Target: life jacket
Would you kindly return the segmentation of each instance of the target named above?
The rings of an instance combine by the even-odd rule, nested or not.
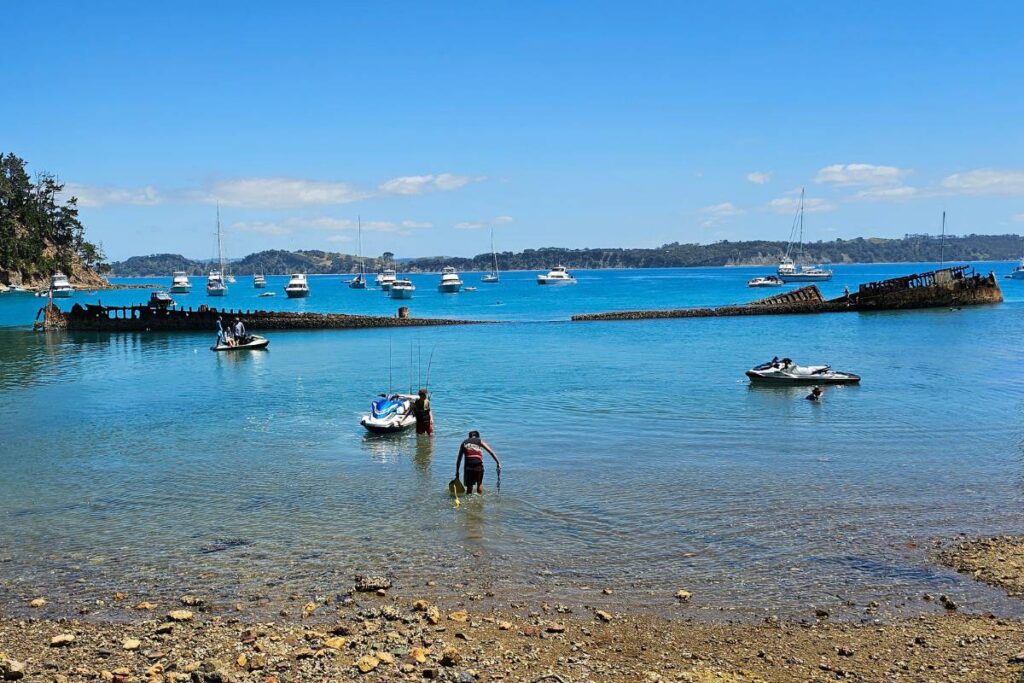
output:
[[[471,459],[482,465],[483,463],[484,450],[482,444],[481,439],[475,437],[471,438],[467,438],[462,444],[463,452],[468,465]]]
[[[422,422],[428,421],[430,416],[431,408],[430,402],[428,398],[418,399],[413,404],[413,408],[417,421]]]

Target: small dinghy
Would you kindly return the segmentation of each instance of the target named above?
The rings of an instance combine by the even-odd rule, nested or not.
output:
[[[787,358],[781,359],[776,358],[771,361],[755,367],[747,371],[746,375],[753,381],[787,384],[850,384],[860,382],[860,376],[851,373],[836,371],[827,365],[815,366],[799,366]]]
[[[402,432],[416,425],[416,419],[413,410],[413,403],[418,397],[410,394],[381,394],[379,398],[371,402],[371,412],[361,418],[360,424],[369,431],[376,434],[385,434]]]
[[[269,344],[269,340],[261,336],[256,335],[252,335],[244,338],[243,342],[235,345],[231,345],[224,343],[218,343],[211,347],[211,351],[228,351],[251,350],[258,350],[267,348]]]

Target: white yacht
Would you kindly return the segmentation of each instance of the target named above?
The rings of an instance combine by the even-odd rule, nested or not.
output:
[[[389,291],[396,280],[396,271],[393,269],[385,269],[376,275],[376,283],[379,288],[385,291]]]
[[[799,263],[803,257],[804,197],[804,190],[801,189],[800,201],[797,214],[794,221],[786,251],[777,268],[777,275],[784,283],[795,282],[808,282],[827,281],[832,279],[833,274],[831,269],[826,269],[819,266],[807,266]],[[798,236],[797,259],[793,259],[790,255],[793,250],[793,238]]]
[[[221,226],[219,216],[219,203],[217,209],[217,236],[218,254],[219,270],[211,271],[208,276],[206,290],[208,296],[225,296],[228,291],[224,278],[225,267],[224,262]]]
[[[190,281],[185,271],[175,271],[172,275],[172,281],[169,292],[175,294],[186,294],[190,293],[192,286]]]
[[[301,298],[309,296],[310,292],[307,281],[307,277],[305,274],[297,273],[292,275],[290,280],[284,289],[289,298]]]
[[[557,265],[546,275],[537,275],[537,283],[540,285],[555,285],[576,284],[576,279],[568,272],[565,267],[561,265]]]
[[[358,253],[359,271],[355,278],[348,282],[348,286],[352,289],[363,290],[367,289],[367,279],[365,274],[364,265],[362,254],[361,227],[361,216],[358,216]]]
[[[59,271],[52,276],[50,286],[50,293],[53,298],[67,298],[73,295],[74,289],[67,278],[68,277]]]
[[[411,281],[407,279],[395,279],[390,286],[390,297],[393,299],[411,299],[415,290],[415,287]]]
[[[1008,279],[1024,280],[1024,258],[1020,262],[1007,277]]]
[[[456,293],[460,291],[463,285],[463,281],[461,280],[454,267],[446,266],[441,270],[441,278],[438,289],[443,293]]]
[[[753,278],[747,282],[747,286],[753,288],[759,288],[783,286],[785,283],[779,277],[772,275],[762,276]]]
[[[499,282],[500,280],[496,255],[494,247],[494,238],[493,227],[491,227],[491,240],[492,262],[492,270],[481,278],[481,283],[494,284]]]
[[[266,287],[266,280],[264,274],[253,274],[253,282],[254,288],[258,288],[261,289]]]

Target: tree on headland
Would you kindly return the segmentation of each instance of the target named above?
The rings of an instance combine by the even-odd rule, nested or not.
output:
[[[0,154],[0,282],[42,283],[55,271],[60,270],[74,278],[102,267],[104,256],[100,248],[85,239],[85,229],[78,217],[77,198],[62,199],[63,186],[53,174],[37,173],[34,181],[27,171],[25,161],[13,154]]]

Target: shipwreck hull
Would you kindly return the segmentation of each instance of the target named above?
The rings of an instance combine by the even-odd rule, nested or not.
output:
[[[996,274],[980,275],[969,266],[958,266],[859,285],[857,292],[830,300],[825,299],[815,284],[748,303],[721,307],[642,311],[626,311],[572,316],[574,321],[624,320],[806,314],[881,311],[965,306],[1001,303],[1003,298]]]
[[[320,329],[349,329],[476,324],[476,321],[445,319],[413,318],[401,315],[406,311],[400,311],[398,317],[370,316],[335,314],[216,309],[201,305],[197,310],[167,308],[149,305],[114,307],[89,304],[75,304],[69,311],[63,312],[53,303],[40,310],[35,327],[42,329],[64,329],[73,331],[122,332],[166,331],[215,331],[217,318],[222,316],[225,327],[236,319],[240,319],[248,331]]]

